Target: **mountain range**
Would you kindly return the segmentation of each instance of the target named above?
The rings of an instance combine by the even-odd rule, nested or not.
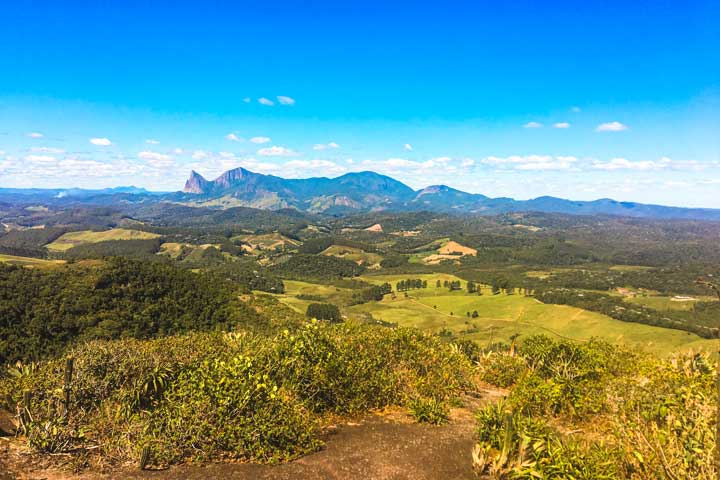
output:
[[[168,199],[199,205],[222,207],[242,206],[265,209],[294,208],[303,211],[336,215],[376,211],[422,211],[492,214],[525,211],[547,212],[580,215],[604,214],[648,218],[674,218],[708,220],[720,220],[720,209],[681,208],[602,199],[591,201],[576,201],[547,196],[522,201],[509,198],[491,198],[481,194],[471,194],[443,185],[432,185],[417,191],[393,178],[370,171],[350,173],[334,178],[321,177],[302,179],[289,179],[252,172],[241,167],[227,171],[214,180],[208,180],[193,170],[181,193],[170,194]]]

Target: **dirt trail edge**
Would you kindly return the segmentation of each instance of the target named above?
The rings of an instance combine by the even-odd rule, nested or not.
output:
[[[140,471],[136,469],[121,469],[110,472],[88,472],[78,475],[52,468],[42,468],[19,460],[4,464],[9,471],[3,476],[3,461],[0,459],[0,480],[44,479],[49,480],[79,479],[88,480],[117,478],[159,480],[183,479],[194,480],[236,480],[265,479],[290,480],[343,479],[391,480],[477,479],[471,464],[471,452],[474,441],[474,421],[472,412],[483,405],[497,401],[505,392],[487,389],[481,392],[481,398],[466,397],[465,408],[452,409],[450,423],[440,426],[417,424],[405,413],[394,411],[365,416],[357,420],[340,424],[325,437],[326,445],[322,450],[285,464],[275,465],[216,463],[204,465],[180,465],[158,471]],[[20,454],[8,449],[0,456]]]

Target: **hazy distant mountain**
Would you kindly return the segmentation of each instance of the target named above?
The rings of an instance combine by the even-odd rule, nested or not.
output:
[[[484,195],[467,193],[444,185],[432,185],[416,191],[393,178],[370,171],[350,173],[334,178],[285,179],[277,176],[261,174],[238,168],[224,173],[214,180],[208,180],[193,170],[182,192],[166,193],[149,191],[133,186],[88,190],[75,188],[59,189],[26,189],[0,188],[0,202],[11,204],[62,204],[71,203],[109,206],[122,204],[152,204],[160,202],[180,204],[225,209],[236,207],[248,207],[267,210],[295,209],[302,212],[343,215],[380,211],[425,211],[441,213],[462,213],[490,215],[512,212],[540,212],[579,215],[613,215],[644,218],[670,218],[720,221],[720,209],[681,208],[602,199],[591,201],[576,201],[546,196],[523,201],[510,198],[490,198]]]
[[[415,198],[416,192],[404,184],[389,177],[372,172],[351,173],[335,178],[286,179],[279,177],[254,173],[242,168],[238,168],[226,172],[210,182],[193,170],[182,191],[197,196],[193,200],[197,203],[224,206],[245,206],[274,209],[292,207],[311,212],[341,213],[354,211],[385,210],[405,203]]]
[[[409,211],[425,210],[439,212],[494,214],[522,211],[533,211],[585,215],[604,214],[653,218],[672,218],[720,220],[720,209],[695,209],[652,205],[603,199],[592,201],[575,201],[546,196],[524,201],[520,201],[509,198],[490,198],[484,195],[467,193],[444,185],[435,185],[416,191],[393,178],[370,171],[350,173],[334,178],[285,179],[280,177],[255,173],[241,167],[226,172],[214,180],[208,180],[193,170],[181,194],[173,194],[172,200],[195,204],[222,207],[243,206],[268,209],[293,208],[314,213],[343,214],[382,210]]]

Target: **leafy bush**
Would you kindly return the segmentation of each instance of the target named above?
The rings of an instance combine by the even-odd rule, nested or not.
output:
[[[706,355],[684,354],[665,361],[630,353],[621,348],[595,341],[579,344],[539,336],[527,339],[520,348],[531,370],[514,385],[506,402],[486,408],[478,413],[478,443],[473,452],[473,461],[478,471],[504,478],[627,478],[639,480],[686,478],[710,480],[717,477],[713,465],[715,414],[717,398],[714,373],[716,366]],[[550,426],[571,420],[572,427],[561,429]]]
[[[197,333],[151,340],[92,341],[69,351],[75,360],[75,373],[72,385],[72,404],[66,423],[54,423],[60,417],[64,359],[54,359],[0,380],[0,389],[11,406],[22,405],[22,391],[34,391],[31,405],[24,405],[34,418],[29,430],[34,450],[83,454],[90,452],[119,461],[136,461],[145,446],[151,451],[151,463],[162,464],[182,461],[222,458],[261,461],[274,461],[294,458],[319,447],[318,421],[325,413],[348,414],[391,405],[411,406],[416,398],[433,398],[437,404],[426,404],[420,420],[437,421],[443,416],[444,406],[470,384],[471,370],[467,359],[434,337],[412,330],[310,322],[301,327],[266,337],[247,333]]]
[[[501,387],[506,388],[516,383],[525,375],[528,370],[527,363],[523,357],[511,355],[504,352],[489,352],[478,359],[479,371],[479,375],[481,380],[487,383]]]
[[[411,401],[409,405],[409,409],[412,416],[420,423],[428,423],[438,425],[446,423],[449,419],[449,410],[446,404],[434,398],[419,398]]]

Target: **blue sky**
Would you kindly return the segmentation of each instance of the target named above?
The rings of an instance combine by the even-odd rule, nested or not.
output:
[[[611,198],[678,205],[720,207],[720,1],[681,2],[306,2],[63,2],[17,1],[3,5],[0,33],[0,187],[100,187],[133,184],[157,190],[178,190],[192,168],[211,178],[236,166],[287,177],[330,176],[367,169],[389,174],[417,188],[440,183],[485,195],[524,198],[549,195],[578,199]]]

